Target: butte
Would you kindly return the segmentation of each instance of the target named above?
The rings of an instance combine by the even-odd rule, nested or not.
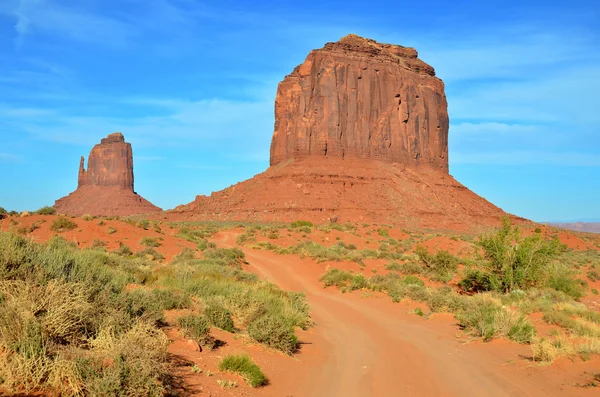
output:
[[[293,70],[278,86],[275,105],[275,123],[270,152],[270,168],[253,178],[207,196],[197,196],[193,202],[177,207],[166,214],[166,219],[215,220],[288,221],[301,219],[322,223],[332,219],[346,222],[388,223],[408,227],[463,230],[481,226],[495,225],[505,213],[455,180],[449,173],[448,156],[448,140],[449,120],[443,81],[436,77],[433,67],[420,60],[415,49],[378,42],[354,35],[348,35],[337,42],[325,44],[324,48],[311,51],[304,62]]]
[[[131,144],[126,142],[122,133],[113,133],[102,139],[100,144],[94,146],[88,158],[88,169],[84,168],[85,158],[81,157],[77,189],[67,196],[56,201],[54,206],[58,213],[79,216],[86,214],[97,216],[124,216],[150,213],[162,210],[134,192],[133,156]]]

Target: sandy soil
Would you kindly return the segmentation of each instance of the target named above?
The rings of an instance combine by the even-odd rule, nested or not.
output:
[[[441,315],[426,320],[409,314],[406,306],[394,304],[387,298],[365,298],[359,293],[344,296],[335,289],[323,289],[317,280],[324,267],[310,260],[304,260],[291,256],[278,256],[272,253],[245,249],[251,267],[268,279],[285,289],[300,290],[306,293],[316,325],[316,330],[323,338],[326,357],[322,367],[306,368],[306,373],[300,373],[296,382],[290,385],[290,393],[295,396],[390,396],[394,395],[435,396],[462,396],[471,395],[506,396],[593,396],[598,390],[576,387],[573,383],[587,383],[586,371],[591,372],[600,368],[600,359],[541,367],[530,362],[530,348],[505,341],[484,344],[479,342],[467,343],[456,337],[457,331],[451,316]],[[225,247],[235,245],[235,233],[224,232],[216,235],[214,241]]]
[[[169,350],[175,376],[183,395],[214,396],[295,396],[478,396],[596,396],[599,389],[578,387],[591,381],[591,373],[600,372],[600,356],[587,361],[562,359],[549,366],[541,366],[531,361],[530,347],[502,340],[487,343],[471,340],[457,327],[452,315],[421,317],[409,313],[418,306],[426,312],[425,306],[407,301],[395,304],[386,296],[366,291],[343,294],[334,288],[324,289],[318,278],[330,266],[359,271],[359,265],[350,262],[322,263],[289,255],[278,255],[269,251],[244,248],[248,261],[245,270],[254,272],[287,290],[303,291],[307,296],[315,326],[307,331],[297,330],[302,347],[297,354],[290,357],[254,343],[248,338],[214,329],[210,332],[224,343],[214,351],[200,350],[186,339],[174,325],[178,313],[167,313],[167,320],[171,325],[164,330],[172,341]],[[150,227],[148,231],[121,221],[113,220],[98,224],[99,220],[86,221],[75,217],[78,228],[60,235],[82,247],[88,247],[97,239],[105,241],[107,250],[117,249],[121,240],[136,252],[144,247],[138,243],[144,236],[161,239],[161,247],[155,248],[170,260],[185,247],[195,248],[193,244],[176,236],[177,230],[162,224],[162,234]],[[376,248],[384,238],[378,235],[376,225],[358,227],[358,236],[333,230],[328,234],[315,229],[304,238],[301,233],[280,230],[281,237],[271,241],[278,245],[293,245],[300,239],[308,239],[327,245],[340,241],[354,244],[361,248]],[[238,376],[220,373],[217,369],[218,362],[225,354],[249,353],[270,380],[269,386],[251,390]],[[55,216],[32,216],[0,220],[1,230],[37,223],[40,227],[28,235],[35,239],[44,242],[54,234],[49,227]],[[414,241],[424,245],[431,251],[446,249],[454,253],[472,249],[472,244],[447,237],[422,235]],[[597,241],[580,234],[564,233],[563,239],[582,249],[597,247]],[[212,239],[220,247],[233,247],[241,229],[218,232]],[[364,273],[384,271],[385,261],[367,261]],[[553,328],[534,315],[532,320],[542,335],[549,335]],[[600,298],[596,294],[582,300],[590,307],[600,309]],[[388,230],[392,237],[404,240],[412,237],[396,228]],[[230,389],[219,386],[218,380],[234,381],[238,386]],[[194,364],[201,369],[200,373],[191,370]],[[589,286],[600,288],[600,280]],[[10,219],[17,221],[19,225],[10,225]],[[108,227],[118,230],[109,235]],[[259,235],[258,240],[269,240]]]

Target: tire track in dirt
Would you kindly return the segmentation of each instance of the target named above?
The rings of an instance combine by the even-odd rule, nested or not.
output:
[[[369,300],[358,299],[350,295],[343,296],[337,291],[324,289],[313,275],[307,276],[306,261],[293,256],[280,256],[270,252],[243,249],[249,264],[268,280],[287,290],[303,291],[306,295],[311,309],[311,315],[316,324],[315,330],[325,345],[322,350],[328,352],[323,367],[310,369],[308,379],[298,384],[299,390],[294,390],[294,396],[321,396],[336,397],[363,396],[538,396],[555,396],[558,391],[538,380],[525,377],[507,379],[498,369],[498,362],[481,352],[465,351],[458,342],[438,333],[426,325],[407,321],[400,316],[383,309]],[[235,247],[236,233],[222,232],[215,236],[215,242],[224,247]]]

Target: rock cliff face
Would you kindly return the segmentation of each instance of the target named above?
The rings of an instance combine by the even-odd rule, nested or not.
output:
[[[343,222],[391,223],[408,228],[447,229],[463,231],[498,225],[504,212],[456,181],[448,172],[448,114],[443,82],[435,76],[433,68],[418,59],[416,50],[394,45],[382,44],[352,34],[309,54],[304,63],[299,66],[279,84],[275,104],[275,125],[271,148],[271,167],[253,178],[207,196],[199,196],[192,202],[160,215],[161,219],[180,220],[246,220],[287,222],[302,219],[323,223],[333,219]]]
[[[448,129],[449,123],[443,82],[436,77],[433,68],[417,58],[417,51],[411,48],[380,43],[354,35],[348,35],[337,42],[326,44],[324,48],[311,51],[306,60],[280,83],[277,92],[275,107],[275,127],[271,147],[271,165],[276,165],[289,159],[311,156],[364,158],[415,166],[427,166],[448,172]]]
[[[87,214],[99,216],[123,216],[161,211],[162,210],[134,192],[133,156],[131,144],[126,142],[122,133],[113,133],[102,139],[100,144],[94,146],[89,155],[87,171],[84,167],[86,161],[82,156],[79,167],[78,188],[71,194],[56,201],[55,206],[57,212],[77,216]]]
[[[100,144],[94,146],[90,153],[88,160],[88,167],[87,172],[84,167],[84,156],[81,157],[78,182],[78,187],[89,185],[102,186],[116,186],[133,191],[134,187],[133,168],[133,157],[131,144],[125,142],[124,137],[121,133],[113,133],[102,139]]]

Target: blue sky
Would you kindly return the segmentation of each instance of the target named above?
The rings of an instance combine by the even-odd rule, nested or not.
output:
[[[445,81],[450,113],[450,170],[456,179],[505,210],[538,221],[600,218],[600,100],[600,5],[595,1],[431,1],[425,2],[379,1],[376,8],[363,1],[237,1],[205,2],[193,0],[0,0],[0,206],[14,210],[37,209],[76,189],[79,157],[110,132],[122,131],[134,147],[136,191],[162,208],[171,208],[255,175],[268,167],[268,152],[273,126],[273,109],[277,83],[308,55],[309,51],[350,33],[417,48],[422,59],[435,67],[438,76]]]

